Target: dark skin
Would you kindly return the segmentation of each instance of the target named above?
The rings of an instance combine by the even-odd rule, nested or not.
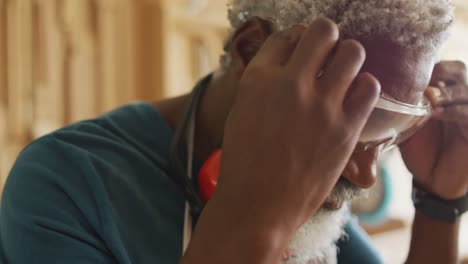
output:
[[[468,186],[468,180],[466,160],[468,153],[468,138],[467,115],[453,104],[446,107],[436,107],[436,116],[414,136],[400,147],[405,164],[414,175],[416,184],[420,187],[444,199],[456,199],[467,194]],[[417,212],[415,216],[412,233],[411,245],[407,263],[457,263],[458,253],[458,235],[460,224],[460,218],[453,224],[435,221]],[[468,88],[465,65],[460,62],[454,61],[440,63],[435,66],[430,82],[431,86],[437,87],[442,84],[459,97],[467,99]],[[457,104],[456,100],[451,101]],[[445,105],[441,102],[440,106]]]
[[[408,53],[378,37],[338,43],[338,30],[331,21],[321,19],[309,26],[296,26],[284,32],[272,34],[268,22],[254,17],[237,30],[231,45],[232,63],[227,70],[217,72],[204,97],[197,115],[196,156],[203,161],[222,141],[224,152],[218,189],[201,216],[192,241],[181,263],[278,263],[291,235],[320,207],[339,178],[343,177],[359,187],[368,189],[375,181],[375,164],[378,150],[372,149],[365,152],[352,153],[361,129],[375,101],[380,89],[398,100],[410,103],[419,100],[429,84],[435,55],[424,51]],[[407,263],[456,263],[458,224],[453,225],[437,222],[417,214],[414,222],[412,246]],[[429,125],[414,137],[419,139],[404,151],[405,161],[419,183],[437,195],[444,197],[437,187],[425,184],[428,173],[434,174],[434,168],[427,169],[431,160],[441,156],[436,152],[424,162],[416,157],[422,156],[418,144],[435,145],[425,134],[436,134],[437,129]],[[172,127],[176,126],[178,116],[188,96],[159,102],[156,106]],[[318,82],[315,77],[325,63],[327,67],[326,74]],[[451,247],[441,248],[429,241],[444,241]],[[462,178],[466,194],[467,175],[455,175],[454,178]],[[436,70],[433,83],[439,78]],[[385,52],[380,52],[382,45],[386,47]],[[287,216],[278,220],[278,214]],[[330,61],[329,54],[335,54]],[[430,233],[426,230],[437,230]]]

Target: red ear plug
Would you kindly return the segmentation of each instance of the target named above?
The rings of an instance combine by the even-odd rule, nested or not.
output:
[[[214,153],[210,155],[208,159],[203,165],[199,172],[199,176],[198,181],[201,198],[204,202],[208,202],[211,198],[215,191],[219,176],[220,165],[221,159],[221,155],[222,151],[219,149],[214,152]]]

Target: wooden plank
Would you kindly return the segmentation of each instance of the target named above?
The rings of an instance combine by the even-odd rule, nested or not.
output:
[[[91,118],[98,114],[96,98],[94,95],[98,90],[96,78],[96,62],[95,37],[92,31],[92,23],[90,15],[90,1],[61,0],[64,1],[64,25],[64,32],[69,51],[67,60],[69,64],[67,73],[69,81],[68,105],[66,105],[70,110],[70,122],[74,122],[85,119]]]
[[[149,101],[154,101],[161,98],[163,94],[164,71],[163,59],[163,41],[164,37],[162,28],[164,24],[163,19],[163,11],[162,7],[158,1],[140,1],[134,1],[134,9],[132,15],[133,26],[131,30],[134,40],[132,44],[134,55],[132,60],[133,64],[134,81],[130,89],[135,91],[134,99]]]
[[[0,0],[0,194],[2,189],[3,183],[7,173],[6,154],[4,150],[6,148],[7,136],[6,130],[7,128],[6,124],[7,94],[7,78],[6,65],[7,63],[6,58],[7,54],[6,45],[6,4],[5,0]]]
[[[32,38],[32,6],[30,0],[19,0],[15,1],[8,1],[6,7],[6,37],[5,39],[7,52],[6,59],[7,70],[6,74],[8,75],[6,87],[8,88],[6,102],[7,107],[5,116],[7,129],[6,142],[4,145],[2,163],[4,172],[9,170],[15,158],[19,152],[31,138],[32,108]]]
[[[117,62],[114,73],[114,77],[117,81],[119,85],[115,87],[114,93],[116,94],[116,100],[111,108],[115,108],[132,100],[135,96],[135,91],[134,82],[136,77],[135,74],[135,58],[134,53],[136,48],[133,44],[135,43],[135,34],[133,26],[134,22],[132,19],[132,14],[138,1],[132,0],[122,0],[118,1],[114,1],[114,7],[115,11],[113,15],[113,19],[116,31],[112,31],[112,37],[114,40],[114,44],[116,53],[112,54]]]
[[[7,73],[6,62],[7,64],[6,58],[7,54],[6,45],[6,39],[7,35],[6,26],[7,19],[6,6],[6,0],[0,0],[0,109],[4,109],[2,110],[5,111],[6,105],[7,99],[6,101],[7,95]]]
[[[28,0],[19,0],[15,1],[9,1],[9,6],[7,7],[8,17],[8,34],[7,38],[8,52],[8,89],[8,103],[7,118],[10,142],[14,142],[14,144],[22,144],[30,139],[30,126],[32,122],[32,80],[33,76],[32,71],[32,25],[31,2]]]
[[[48,0],[37,0],[37,34],[41,36],[37,40],[38,45],[34,50],[36,54],[34,62],[35,68],[40,68],[41,74],[33,83],[34,96],[33,100],[35,117],[33,127],[33,138],[36,138],[52,131],[66,124],[67,119],[69,112],[66,108],[65,92],[67,85],[64,72],[66,71],[64,62],[66,49],[64,42],[64,33],[62,29],[62,6],[59,4],[61,0],[54,1]]]
[[[118,69],[120,61],[117,58],[119,54],[118,45],[116,36],[121,32],[117,25],[117,14],[118,10],[117,1],[107,1],[99,1],[97,6],[99,11],[98,24],[99,37],[98,42],[99,65],[98,74],[100,75],[99,86],[101,102],[100,100],[99,110],[102,112],[111,110],[118,104],[119,100],[121,82],[118,76]]]

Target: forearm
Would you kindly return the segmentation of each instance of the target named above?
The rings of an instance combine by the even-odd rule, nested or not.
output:
[[[204,211],[198,223],[192,240],[186,253],[179,264],[217,264],[221,263],[226,264],[237,264],[241,263],[250,264],[270,264],[279,263],[282,254],[287,243],[287,233],[280,228],[273,228],[269,223],[256,223],[254,217],[248,216],[244,218],[231,210],[221,209],[211,202]]]
[[[438,221],[431,219],[424,215],[418,212],[416,212],[413,224],[410,252],[406,263],[410,264],[414,264],[447,263],[445,264],[457,263],[458,257],[458,248],[459,218],[454,224],[446,222]]]

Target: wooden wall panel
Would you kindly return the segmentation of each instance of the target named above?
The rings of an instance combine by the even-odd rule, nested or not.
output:
[[[171,95],[177,95],[189,91],[196,80],[216,67],[226,30],[225,2],[216,0],[9,0],[0,0],[0,177],[5,177],[18,151],[31,140],[73,122],[93,117],[123,104],[136,100],[153,101]]]
[[[66,90],[68,90],[68,83],[65,77],[65,73],[67,68],[65,61],[67,50],[64,44],[66,35],[62,29],[63,21],[61,10],[62,5],[57,5],[57,1],[43,0],[36,1],[37,25],[34,32],[36,41],[34,44],[35,59],[34,64],[35,77],[33,85],[34,97],[34,113],[33,136],[36,137],[43,135],[64,124],[69,117],[69,113],[64,106],[68,103],[65,99]]]
[[[66,71],[68,90],[67,96],[69,105],[65,105],[69,110],[67,121],[72,122],[91,117],[97,113],[97,101],[94,95],[97,90],[96,70],[95,68],[97,57],[97,53],[95,49],[95,36],[92,31],[91,8],[90,2],[86,1],[66,0],[61,0],[63,3],[63,33],[67,52]]]
[[[136,44],[135,33],[138,29],[134,27],[137,23],[133,20],[137,17],[133,13],[135,9],[135,5],[137,1],[124,1],[105,0],[96,2],[97,8],[97,30],[96,43],[97,57],[99,68],[97,70],[99,78],[95,91],[95,95],[99,98],[98,106],[99,112],[109,111],[117,106],[136,99],[136,93],[133,89],[135,83],[138,79],[135,75],[135,70],[138,65],[135,54]]]
[[[135,2],[132,14],[134,23],[133,37],[131,43],[131,48],[134,52],[134,56],[132,68],[134,75],[134,81],[129,89],[134,91],[136,98],[145,98],[148,100],[153,101],[163,96],[164,84],[163,66],[161,59],[163,56],[163,43],[160,39],[164,38],[163,33],[163,26],[164,10],[158,1],[148,1],[140,0]],[[148,26],[150,25],[160,25],[158,26]]]
[[[7,22],[6,1],[4,0],[0,0],[0,193],[2,188],[4,177],[1,176],[6,175],[6,169],[7,165],[6,158],[6,151],[3,150],[6,148],[7,136],[6,114],[7,106],[7,75],[6,66],[7,62],[6,55],[7,57],[6,46],[6,20]]]
[[[174,96],[179,95],[188,91],[192,88],[196,80],[217,66],[222,49],[224,38],[227,34],[226,1],[210,0],[195,0],[191,1],[179,0],[172,1],[164,1],[164,14],[166,23],[163,28],[164,44],[165,50],[163,62],[166,79],[164,81],[164,96]]]
[[[32,112],[32,81],[33,77],[32,70],[32,6],[31,1],[25,0],[20,0],[16,1],[7,1],[5,10],[6,12],[6,64],[6,72],[8,76],[6,84],[8,91],[6,95],[6,106],[5,115],[6,131],[7,137],[2,150],[4,152],[3,159],[3,164],[8,169],[11,165],[15,157],[24,146],[31,138]],[[2,168],[2,171],[6,170]]]

